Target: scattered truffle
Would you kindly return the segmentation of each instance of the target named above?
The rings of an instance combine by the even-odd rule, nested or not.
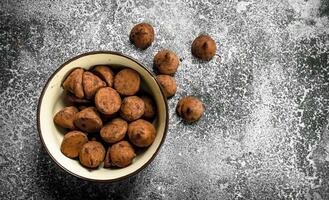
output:
[[[179,116],[181,116],[185,121],[190,123],[193,122],[194,122],[200,119],[204,111],[204,107],[201,101],[194,97],[190,96],[183,98],[179,101],[177,105],[176,110]]]
[[[216,53],[216,49],[217,49],[215,41],[209,36],[207,35],[200,35],[193,41],[192,46],[192,54],[196,57],[203,60],[207,61],[212,59]]]
[[[134,26],[131,31],[130,34],[129,38],[131,42],[132,43],[138,48],[143,50],[147,48],[151,45],[154,40],[154,30],[152,26],[150,24],[146,23],[141,23]]]
[[[176,54],[172,51],[166,50],[161,50],[155,55],[153,63],[154,63],[154,67],[157,69],[158,73],[162,74],[171,75],[175,74],[179,65],[179,59]]]

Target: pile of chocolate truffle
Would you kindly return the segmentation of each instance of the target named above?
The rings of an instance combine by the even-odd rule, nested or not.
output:
[[[67,100],[69,105],[56,113],[54,117],[54,123],[58,126],[70,130],[64,136],[60,149],[63,154],[70,158],[79,158],[80,163],[84,166],[90,168],[97,168],[104,160],[104,167],[125,167],[131,164],[136,156],[135,150],[138,148],[145,148],[149,146],[154,142],[156,135],[156,130],[152,122],[156,114],[156,107],[152,97],[140,89],[141,81],[140,75],[134,70],[127,68],[122,69],[116,73],[108,66],[96,66],[89,71],[79,68],[73,69],[65,79],[61,86],[67,91]]]
[[[177,88],[176,82],[173,76],[176,72],[178,68],[179,64],[179,59],[176,54],[172,51],[164,49],[158,52],[155,56],[153,62],[157,75],[157,79],[161,86],[166,97],[169,98],[175,95]],[[179,100],[176,109],[178,115],[182,117],[185,121],[190,123],[196,121],[200,119],[204,111],[204,107],[201,101],[195,97],[191,96],[187,96]],[[150,24],[146,23],[140,23],[133,27],[130,33],[130,41],[138,48],[143,50],[147,48],[151,45],[154,40],[155,36],[155,32],[153,28]],[[191,49],[193,55],[198,58],[205,61],[209,61],[215,56],[217,48],[214,40],[210,36],[206,35],[200,35],[193,41]]]

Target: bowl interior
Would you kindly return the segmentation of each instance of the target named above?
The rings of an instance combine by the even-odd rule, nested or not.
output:
[[[66,62],[50,79],[44,89],[39,106],[38,121],[39,119],[39,130],[41,138],[48,152],[53,159],[57,163],[65,170],[76,176],[90,180],[109,181],[128,176],[138,171],[150,162],[158,150],[165,136],[167,121],[167,107],[166,100],[163,95],[159,86],[155,80],[146,69],[130,58],[120,55],[102,52],[102,53],[86,54]],[[60,147],[65,131],[55,126],[53,122],[53,117],[57,111],[66,106],[64,97],[65,93],[61,86],[62,82],[72,69],[78,67],[89,69],[96,65],[113,65],[114,69],[119,69],[125,67],[131,68],[135,70],[140,74],[142,81],[142,89],[147,91],[151,95],[152,95],[157,107],[157,115],[153,123],[155,126],[157,133],[154,143],[149,147],[137,155],[132,164],[127,167],[121,169],[103,168],[103,163],[98,169],[92,170],[86,168],[81,165],[78,160],[71,159],[63,155],[60,150]]]

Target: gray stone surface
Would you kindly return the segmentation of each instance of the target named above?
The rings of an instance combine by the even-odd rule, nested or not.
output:
[[[329,28],[329,0],[313,0],[215,1],[167,0],[163,2],[138,0],[114,1],[95,0],[91,1],[4,1],[0,2],[0,103],[1,107],[0,114],[0,199],[205,199],[329,199]],[[167,138],[158,156],[144,171],[133,177],[118,183],[104,184],[86,182],[67,174],[53,163],[41,145],[36,128],[36,111],[38,98],[47,79],[61,63],[78,54],[94,50],[110,50],[122,52],[138,59],[151,69],[153,55],[162,48],[168,48],[178,53],[182,61],[176,75],[178,91],[175,97],[169,100],[170,114],[170,126]],[[196,95],[204,102],[206,109],[204,116],[197,124],[185,125],[174,111],[178,99],[186,95]],[[219,47],[217,56],[209,62],[201,62],[192,57],[190,51],[191,41],[201,33],[208,33],[215,39]],[[153,24],[156,31],[155,43],[145,51],[139,51],[129,43],[128,34],[133,25],[145,21]]]

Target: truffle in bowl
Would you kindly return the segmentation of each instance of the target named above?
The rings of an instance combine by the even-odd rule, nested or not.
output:
[[[161,89],[159,84],[156,79],[141,63],[130,57],[119,53],[106,51],[100,51],[87,53],[74,57],[63,64],[51,75],[43,89],[39,101],[37,115],[37,124],[40,137],[45,148],[51,159],[65,171],[75,176],[86,180],[104,182],[110,182],[123,179],[133,175],[145,168],[154,158],[158,152],[165,139],[168,126],[168,110],[166,98]],[[96,66],[110,66],[114,72],[118,72],[123,69],[131,69],[137,72],[140,77],[141,90],[145,93],[151,96],[154,101],[156,112],[153,120],[149,120],[153,125],[155,129],[155,138],[152,144],[146,148],[136,147],[138,152],[132,161],[131,164],[123,168],[104,168],[104,163],[103,161],[97,169],[90,169],[80,164],[79,159],[73,159],[66,156],[61,152],[61,144],[65,135],[68,131],[59,127],[54,123],[53,119],[56,113],[67,106],[66,93],[62,86],[64,80],[72,71],[78,67],[85,70],[91,70]],[[86,101],[76,101],[89,103],[94,99],[90,95]],[[124,95],[120,98],[125,99]],[[109,82],[107,79],[105,82]]]

